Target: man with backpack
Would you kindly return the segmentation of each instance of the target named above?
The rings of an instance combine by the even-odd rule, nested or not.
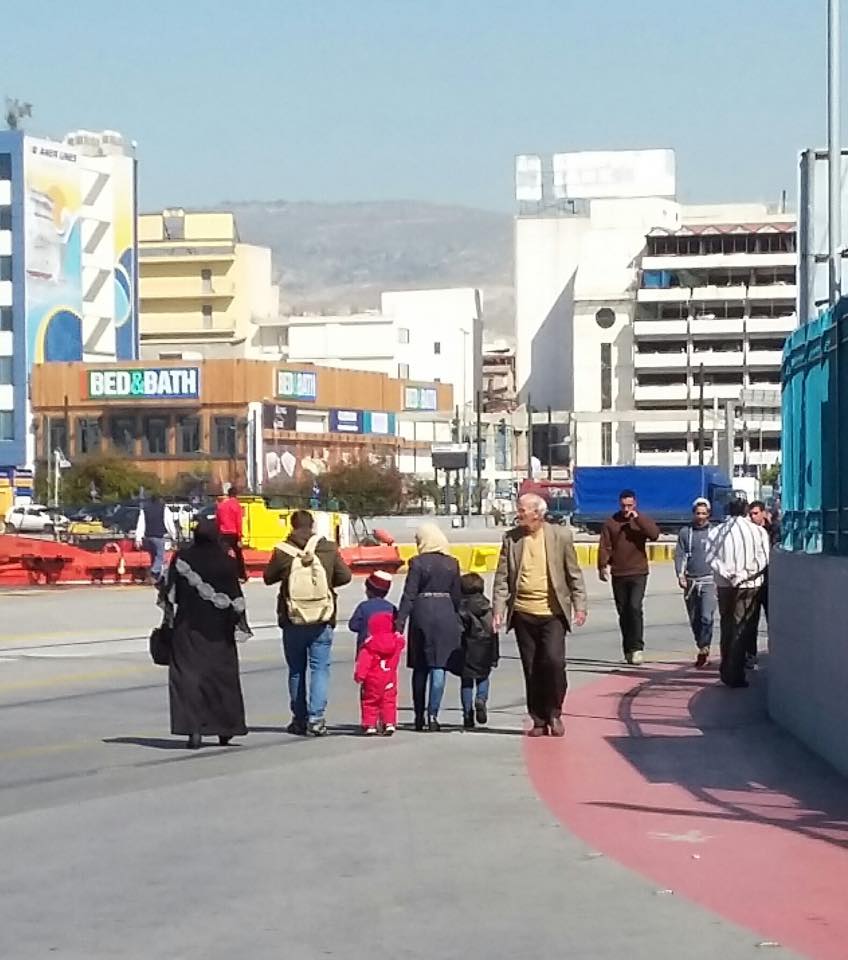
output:
[[[325,712],[327,703],[333,633],[336,622],[336,589],[350,582],[352,575],[334,543],[314,533],[314,521],[309,511],[297,510],[291,516],[292,532],[286,540],[277,545],[264,572],[264,581],[267,585],[280,584],[277,612],[282,633],[284,653],[288,668],[292,720],[287,729],[291,734],[321,736],[326,733]],[[309,672],[309,691],[307,697],[307,668]]]

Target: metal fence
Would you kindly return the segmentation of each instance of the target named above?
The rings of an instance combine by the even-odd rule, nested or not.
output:
[[[797,330],[786,341],[783,360],[782,439],[782,545],[784,549],[809,553],[848,554],[848,343],[848,297]],[[843,422],[846,427],[845,437],[841,435],[840,426]]]

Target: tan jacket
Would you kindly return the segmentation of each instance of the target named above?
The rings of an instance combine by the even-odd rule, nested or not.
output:
[[[549,583],[570,626],[572,612],[585,612],[587,608],[587,595],[570,528],[546,523],[543,528],[544,532]],[[493,602],[495,616],[505,619],[507,631],[511,627],[516,587],[523,552],[525,532],[518,526],[504,536],[494,583]]]

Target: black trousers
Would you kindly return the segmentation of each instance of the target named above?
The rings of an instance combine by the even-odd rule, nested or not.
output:
[[[525,680],[527,707],[535,727],[545,726],[555,719],[560,718],[567,687],[566,670],[566,624],[564,618],[556,616],[542,617],[516,612],[511,619],[515,634]]]
[[[739,686],[745,682],[745,656],[751,649],[756,650],[756,645],[761,599],[761,588],[740,589],[735,587],[718,587],[718,602],[720,618],[720,639],[721,655],[720,678],[727,686]]]
[[[629,576],[612,576],[612,589],[619,620],[623,649],[625,656],[644,649],[644,627],[643,604],[648,574]]]
[[[236,559],[238,570],[238,575],[241,580],[247,580],[247,576],[244,558],[242,548],[239,542],[240,538],[233,534],[221,534],[220,538],[224,546],[228,551],[232,551]]]

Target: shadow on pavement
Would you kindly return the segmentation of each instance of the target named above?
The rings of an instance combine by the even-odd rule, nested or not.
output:
[[[125,737],[104,738],[102,742],[108,744],[116,744],[133,745],[162,750],[175,750],[186,751],[185,738],[160,738],[123,736]]]
[[[656,671],[621,698],[618,715],[628,735],[611,739],[611,745],[651,783],[672,783],[684,788],[694,799],[713,808],[703,816],[768,825],[848,849],[848,782],[770,721],[766,707],[766,682],[761,669],[747,690],[731,690],[717,682],[714,675],[686,669]],[[605,803],[601,805],[666,815],[696,815],[689,811],[639,805]]]

